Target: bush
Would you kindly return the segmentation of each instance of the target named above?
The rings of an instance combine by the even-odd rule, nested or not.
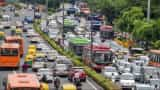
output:
[[[71,59],[72,62],[77,66],[83,66],[85,71],[87,74],[89,76],[94,80],[106,90],[120,90],[120,88],[112,83],[109,79],[107,79],[101,75],[95,72],[94,70],[87,66],[82,63],[80,57],[76,56],[73,52],[69,51],[67,51],[67,52],[62,49],[61,47],[56,44],[54,40],[50,39],[47,35],[42,32],[38,26],[37,28],[38,24],[36,22],[34,25],[35,30],[47,41],[47,42],[61,54],[66,56]]]

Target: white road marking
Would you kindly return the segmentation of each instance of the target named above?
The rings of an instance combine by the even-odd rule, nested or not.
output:
[[[87,82],[94,90],[98,90],[88,79]]]

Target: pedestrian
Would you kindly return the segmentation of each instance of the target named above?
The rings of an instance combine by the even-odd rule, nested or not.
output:
[[[4,90],[6,90],[6,80],[7,82],[6,78],[4,78],[2,83],[4,88]]]
[[[27,71],[29,67],[30,66],[26,63],[24,63],[22,67],[23,71],[22,69],[23,72],[27,72]]]
[[[43,74],[41,81],[43,82],[47,82],[47,78],[45,74]]]
[[[54,81],[54,85],[56,90],[58,90],[61,82],[60,83],[60,79],[56,76],[55,75]]]

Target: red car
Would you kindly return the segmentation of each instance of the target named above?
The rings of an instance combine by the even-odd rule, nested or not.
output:
[[[87,75],[86,74],[83,69],[83,67],[72,67],[72,68],[69,72],[68,76],[68,80],[73,81],[73,77],[74,78],[76,73],[79,73],[79,78],[80,80],[85,82],[86,80]]]

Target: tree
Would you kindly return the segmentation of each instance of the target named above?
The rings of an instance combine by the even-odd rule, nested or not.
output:
[[[109,23],[113,23],[112,22],[116,17],[118,17],[118,16],[123,9],[128,7],[129,3],[130,0],[84,0],[87,1],[89,5],[93,11],[100,12],[106,16]]]
[[[138,7],[133,7],[123,12],[122,13],[118,19],[116,19],[114,23],[117,29],[118,28],[120,31],[127,32],[131,33],[133,31],[134,25],[134,21],[137,20],[142,20],[144,18],[144,14],[142,10],[142,8]]]

